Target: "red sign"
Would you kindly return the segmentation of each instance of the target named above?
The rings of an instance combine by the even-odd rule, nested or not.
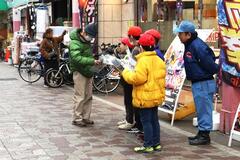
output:
[[[219,32],[217,31],[213,31],[209,36],[206,41],[207,42],[216,42],[217,41],[219,36]]]

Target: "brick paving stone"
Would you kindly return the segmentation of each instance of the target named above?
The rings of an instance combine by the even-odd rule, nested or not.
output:
[[[65,86],[55,89],[42,87],[43,80],[30,85],[21,80],[17,74],[17,69],[6,64],[0,63],[0,78],[18,78],[14,81],[1,81],[0,90],[0,160],[92,160],[142,160],[146,159],[151,160],[181,160],[200,159],[204,160],[209,159],[230,159],[234,160],[240,157],[236,155],[236,151],[229,149],[226,152],[224,146],[220,146],[214,142],[208,146],[190,146],[187,141],[187,136],[182,133],[176,132],[176,128],[172,128],[161,125],[161,143],[164,149],[160,152],[155,152],[151,154],[138,154],[133,151],[133,147],[142,145],[142,142],[133,134],[129,134],[124,131],[117,129],[117,122],[124,117],[124,112],[116,107],[109,105],[95,99],[93,101],[92,118],[95,122],[94,126],[81,128],[71,124],[72,116],[72,98],[73,92],[71,88]]]

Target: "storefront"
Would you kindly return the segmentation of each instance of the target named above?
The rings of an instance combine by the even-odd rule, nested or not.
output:
[[[136,0],[134,6],[135,4],[135,23],[143,28],[144,31],[150,28],[154,28],[160,31],[162,35],[162,39],[160,43],[162,50],[166,50],[174,37],[173,30],[181,20],[188,20],[192,21],[201,28],[208,29],[217,28],[216,11],[216,0],[176,0]],[[202,2],[200,5],[197,3]],[[203,8],[200,11],[199,8]]]

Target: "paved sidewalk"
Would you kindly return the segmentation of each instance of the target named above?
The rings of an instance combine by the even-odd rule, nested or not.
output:
[[[156,152],[152,154],[138,154],[133,152],[133,147],[137,146],[142,144],[135,135],[128,134],[123,131],[118,130],[116,126],[117,121],[124,117],[123,107],[109,103],[97,97],[94,98],[93,103],[92,119],[95,121],[95,125],[92,127],[81,128],[71,125],[72,107],[72,96],[73,92],[71,88],[65,86],[57,89],[43,88],[43,81],[30,85],[21,80],[18,75],[16,68],[0,62],[0,160],[140,160],[149,159],[154,160],[203,159],[234,160],[240,159],[240,152],[213,142],[210,146],[190,146],[187,142],[187,136],[190,134],[174,127],[170,127],[169,124],[161,123],[161,141],[164,148],[161,152]]]

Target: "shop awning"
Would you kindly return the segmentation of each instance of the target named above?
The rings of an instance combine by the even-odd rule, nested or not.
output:
[[[20,6],[26,4],[28,4],[28,0],[6,0],[9,7],[11,8]]]
[[[9,8],[5,0],[0,0],[0,11],[4,11],[9,9]]]

